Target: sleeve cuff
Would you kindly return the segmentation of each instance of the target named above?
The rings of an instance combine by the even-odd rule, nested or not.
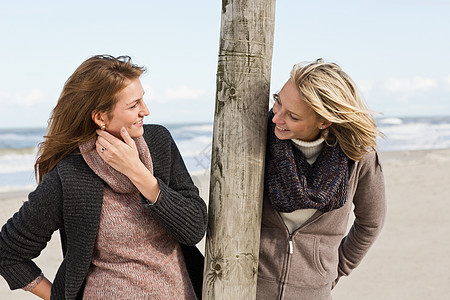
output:
[[[44,274],[42,272],[39,276],[26,286],[22,289],[25,291],[30,291],[34,289],[44,278]]]
[[[161,189],[160,189],[156,197],[156,200],[152,203],[145,197],[141,194],[141,198],[145,200],[145,204],[148,206],[153,206],[157,203],[160,198],[161,193]]]

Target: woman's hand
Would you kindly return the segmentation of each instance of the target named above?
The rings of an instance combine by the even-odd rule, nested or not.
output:
[[[96,142],[96,150],[102,159],[112,167],[129,178],[145,198],[152,203],[156,202],[159,194],[159,184],[157,180],[149,170],[144,165],[139,158],[139,154],[135,143],[123,126],[120,132],[123,139],[123,141],[105,131],[97,130],[98,138]]]
[[[96,150],[105,162],[118,171],[129,177],[130,172],[131,172],[137,168],[137,166],[142,165],[135,143],[124,127],[120,131],[123,141],[105,131],[97,130],[98,138],[96,142]]]

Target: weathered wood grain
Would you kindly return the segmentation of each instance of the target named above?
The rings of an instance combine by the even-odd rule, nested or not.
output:
[[[209,223],[206,241],[204,282],[203,287],[203,299],[255,299],[256,289],[261,212],[262,204],[267,115],[269,98],[275,12],[275,0],[223,0],[217,78],[217,84],[211,168],[209,215]]]

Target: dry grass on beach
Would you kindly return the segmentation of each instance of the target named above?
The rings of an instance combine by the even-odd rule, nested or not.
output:
[[[450,292],[450,260],[448,256],[450,249],[450,216],[447,208],[450,200],[450,148],[441,150],[391,152],[381,154],[386,183],[388,206],[388,214],[385,226],[378,240],[359,267],[347,278],[342,278],[333,292],[334,300],[373,299],[393,300],[404,299],[447,299]],[[36,261],[48,277],[53,278],[61,258],[58,233],[56,233],[47,247]],[[0,223],[3,224],[19,207],[26,198],[27,191],[4,194],[0,194]],[[37,299],[30,294],[22,291],[10,292],[5,280],[0,279],[0,298],[14,300]],[[208,196],[208,175],[194,176],[194,180],[199,187],[205,200]]]

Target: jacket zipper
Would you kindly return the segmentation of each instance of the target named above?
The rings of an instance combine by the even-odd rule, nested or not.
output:
[[[322,214],[320,215],[309,223],[305,224],[298,228],[292,233],[290,233],[279,212],[277,212],[278,217],[279,217],[281,222],[284,226],[289,234],[288,239],[288,251],[287,256],[284,273],[283,276],[282,285],[279,297],[280,300],[283,299],[284,294],[286,285],[287,278],[290,268],[289,268],[291,260],[292,255],[294,252],[294,248],[293,241],[292,239],[294,234],[311,224],[314,223],[324,215]]]
[[[290,235],[289,238],[288,243],[289,241],[289,254],[293,254],[293,246],[292,235]]]
[[[288,273],[290,268],[289,268],[291,260],[292,255],[294,252],[294,250],[292,238],[292,234],[289,234],[288,241],[288,248],[287,257],[284,270],[282,285],[279,298],[281,300],[283,297],[285,290],[285,289],[287,278]]]

